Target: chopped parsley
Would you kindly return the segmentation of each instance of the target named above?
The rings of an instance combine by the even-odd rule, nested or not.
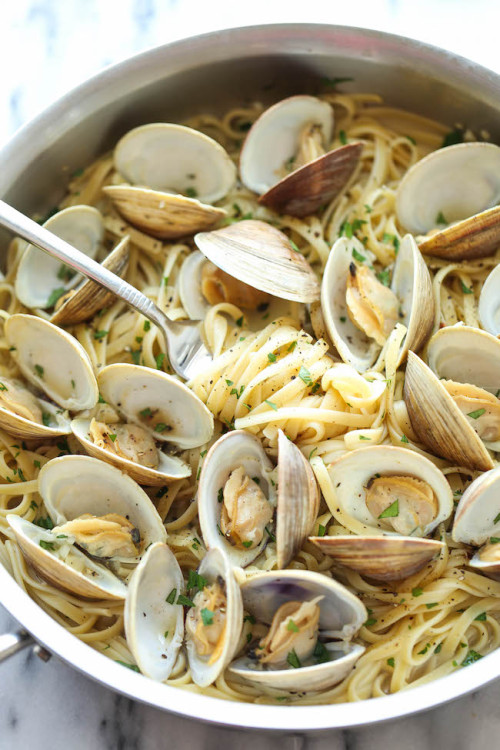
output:
[[[54,307],[57,302],[60,298],[67,291],[63,288],[56,288],[52,290],[52,291],[47,301],[47,307]]]
[[[143,329],[146,333],[147,332],[150,330],[151,326],[151,324],[149,320],[145,320],[143,325]]]
[[[482,408],[466,414],[473,419],[477,419],[483,415],[487,409],[483,408]]]
[[[171,427],[164,423],[160,422],[155,425],[154,430],[155,432],[162,433],[166,431],[167,430],[171,430]]]
[[[500,537],[490,537],[489,542],[491,544],[493,544],[500,543]]]
[[[440,211],[437,216],[436,219],[436,224],[441,224],[445,225],[448,223],[442,212],[443,211]]]
[[[294,649],[293,649],[288,653],[287,658],[287,662],[291,667],[296,669],[301,667],[302,666],[300,661]]]
[[[158,370],[162,369],[163,364],[165,357],[165,353],[161,352],[155,357],[156,365],[156,366]]]
[[[372,626],[373,625],[377,623],[377,619],[373,618],[374,617],[369,617],[364,623],[363,625],[366,627]]]
[[[36,374],[41,378],[45,377],[44,376],[44,368],[40,365],[39,364],[35,364],[34,367]]]
[[[312,379],[309,371],[306,367],[302,366],[301,367],[299,371],[299,377],[304,383],[304,384],[308,386],[312,384]]]
[[[274,403],[266,399],[265,402],[269,406],[275,411],[279,410],[278,409],[278,406]]]
[[[46,412],[42,412],[42,421],[45,427],[46,426],[50,426],[51,420],[51,416],[50,414]]]
[[[48,551],[55,551],[55,544],[52,542],[48,542],[42,539],[39,542],[40,547]]]
[[[474,290],[469,287],[460,279],[460,283],[462,291],[465,294],[471,294],[475,293],[472,291]]]
[[[289,239],[289,243],[294,251],[300,254],[302,254],[300,249],[299,248],[293,240]]]
[[[339,139],[342,144],[345,145],[347,144],[347,138],[346,134],[344,130],[340,130],[339,133]]]
[[[214,617],[214,613],[212,610],[205,608],[201,609],[201,614],[203,625],[208,626],[212,625],[213,623]]]
[[[248,541],[243,541],[242,544],[245,548],[249,548],[251,547],[253,542],[250,540]]]
[[[353,247],[352,254],[353,258],[359,262],[362,263],[366,260],[366,257],[361,254],[354,248]]]
[[[387,233],[384,233],[384,234],[382,238],[382,242],[387,243],[392,243],[393,246],[397,255],[400,245],[400,241],[398,237],[395,235]]]
[[[63,263],[60,267],[57,274],[57,278],[63,281],[68,282],[76,275],[76,271],[75,271]]]
[[[397,517],[399,514],[399,500],[397,499],[382,512],[378,517],[379,519]]]
[[[109,332],[108,330],[95,330],[94,333],[93,338],[96,340],[101,340],[105,338]]]
[[[136,665],[130,664],[120,660],[115,660],[115,662],[135,672],[140,673],[140,670]]]
[[[110,438],[113,443],[116,441],[117,435],[117,434],[108,433],[109,438]]]
[[[368,437],[363,435],[359,435],[358,439],[361,440],[368,441],[371,439]]]
[[[219,488],[218,493],[217,499],[219,503],[222,503],[223,501],[223,487]]]
[[[437,654],[442,650],[442,643],[439,643],[434,650],[434,653]]]
[[[418,587],[416,587],[412,589],[412,596],[414,597],[418,597],[422,595],[424,593],[422,588]]]
[[[6,386],[2,383],[0,383],[0,391],[6,391],[8,390],[7,386]]]
[[[276,356],[274,353],[268,353],[268,360],[272,363],[276,362],[277,357]]]
[[[426,608],[428,609],[435,608],[433,607],[438,606],[438,602],[432,602],[430,603],[426,603]]]
[[[479,653],[472,649],[467,653],[467,654],[463,661],[461,665],[463,666],[467,666],[484,657],[480,654]]]
[[[441,148],[460,143],[462,143],[464,138],[464,133],[463,129],[459,128],[455,128],[447,133],[444,137],[442,143]]]
[[[188,187],[185,192],[187,197],[194,198],[195,198],[199,195],[198,194],[195,188],[191,187]]]
[[[288,346],[287,351],[289,352],[293,352],[297,345],[297,341],[294,341]]]
[[[135,365],[139,365],[140,363],[140,359],[142,351],[143,350],[139,349],[137,350],[131,350],[131,352],[130,352],[132,360]]]
[[[141,416],[145,418],[153,416],[152,415],[152,411],[150,407],[147,407],[145,408],[139,412]]]
[[[177,594],[177,589],[175,588],[174,587],[166,598],[166,602],[170,604],[174,604]]]
[[[393,668],[395,667],[395,660],[392,656],[391,658],[387,659],[387,665]]]
[[[483,622],[486,621],[487,617],[487,616],[486,612],[483,612],[474,618],[475,621],[479,621]]]
[[[243,324],[244,318],[244,316],[242,316],[235,321],[235,322],[237,326],[241,328]]]
[[[103,403],[103,404],[107,403],[104,399],[101,394],[99,394],[98,403]]]
[[[330,660],[329,652],[325,645],[320,641],[318,640],[313,651],[313,657],[317,664],[326,662]]]
[[[381,271],[376,273],[376,274],[377,279],[385,286],[390,288],[390,271],[387,269],[385,269]]]
[[[323,85],[329,88],[335,88],[338,84],[346,82],[350,82],[354,80],[352,77],[335,77],[331,78],[327,77],[322,77],[321,81]]]
[[[301,630],[300,629],[292,619],[290,619],[287,624],[287,630],[292,632],[297,633]]]
[[[178,598],[177,599],[177,604],[180,604],[189,607],[193,607],[195,606],[193,601],[189,598],[183,595],[184,594],[179,594]]]
[[[317,535],[321,537],[325,536],[326,534],[326,528],[324,525],[320,524],[318,524],[318,531]]]
[[[496,523],[500,522],[500,512],[495,518],[493,522],[494,524],[498,524]]]
[[[276,538],[272,531],[266,526],[265,529],[269,537],[272,542],[276,542]]]
[[[401,442],[405,443],[409,443],[409,441],[407,437],[403,434],[403,436],[401,438]]]

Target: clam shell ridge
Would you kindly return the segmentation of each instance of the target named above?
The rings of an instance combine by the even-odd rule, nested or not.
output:
[[[127,643],[142,673],[155,680],[162,682],[167,679],[173,668],[183,640],[184,632],[184,614],[182,604],[170,603],[167,598],[175,588],[177,593],[183,593],[184,581],[180,567],[173,553],[166,544],[154,543],[146,552],[130,578],[125,602],[124,621]]]

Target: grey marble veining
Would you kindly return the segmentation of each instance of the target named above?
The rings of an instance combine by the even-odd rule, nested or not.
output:
[[[455,51],[500,71],[500,56],[497,39],[500,8],[496,0],[420,0],[412,2],[405,0],[316,0],[314,4],[288,0],[252,0],[252,4],[223,0],[36,0],[0,0],[0,145],[22,124],[56,98],[103,67],[149,47],[187,36],[224,27],[261,23],[305,21],[365,26],[408,35]],[[427,750],[431,748],[462,750],[497,746],[500,735],[500,682],[456,702],[427,713],[359,731],[338,731],[306,739],[298,735],[255,735],[210,727],[181,719],[130,701],[87,679],[53,657],[46,665],[29,651],[24,651],[0,667],[0,750],[24,749],[119,750],[157,750],[162,748],[264,750],[397,750]],[[12,630],[16,625],[0,605],[0,633]]]

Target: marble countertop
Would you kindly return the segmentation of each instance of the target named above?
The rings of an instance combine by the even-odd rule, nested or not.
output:
[[[273,22],[317,22],[364,26],[399,33],[444,47],[500,71],[497,33],[500,9],[495,0],[418,0],[350,0],[344,3],[321,0],[309,5],[292,0],[252,0],[251,6],[229,0],[30,0],[8,0],[1,4],[2,38],[0,49],[0,144],[11,136],[15,129],[63,93],[103,67],[149,47],[187,36],[226,27]],[[213,728],[179,719],[119,696],[84,677],[54,658],[45,664],[30,651],[22,652],[0,666],[0,750],[45,748],[80,750],[151,750],[166,747],[192,750],[218,748],[224,743],[227,748],[270,750],[278,747],[283,750],[390,750],[403,747],[407,750],[427,750],[431,748],[469,750],[474,747],[497,746],[500,733],[500,681],[469,696],[425,714],[358,731],[338,731],[307,739],[297,735],[257,735]],[[0,605],[0,633],[15,630],[15,623]]]

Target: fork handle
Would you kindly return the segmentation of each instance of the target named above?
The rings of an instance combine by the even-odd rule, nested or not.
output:
[[[26,240],[113,293],[135,309],[167,333],[173,333],[177,327],[175,323],[169,320],[150,299],[131,285],[71,245],[6,203],[0,200],[0,225]]]

